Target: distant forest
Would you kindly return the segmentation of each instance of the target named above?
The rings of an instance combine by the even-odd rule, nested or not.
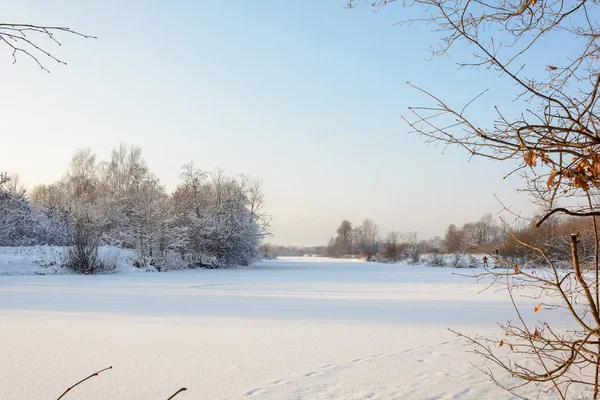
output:
[[[538,216],[521,220],[521,224],[507,224],[488,213],[477,221],[465,223],[461,227],[451,223],[447,228],[443,238],[437,236],[428,240],[419,240],[416,232],[402,233],[398,231],[391,231],[382,237],[378,225],[371,219],[366,219],[359,225],[354,225],[348,220],[342,221],[336,231],[336,236],[331,237],[327,246],[303,247],[262,245],[261,250],[262,256],[301,256],[310,255],[340,258],[360,258],[368,260],[391,261],[407,261],[418,262],[422,254],[489,254],[499,257],[530,260],[537,262],[544,262],[539,255],[541,250],[553,259],[568,259],[572,251],[568,238],[570,233],[579,232],[582,245],[582,260],[592,262],[594,258],[594,233],[592,228],[586,221],[568,216],[551,216],[539,229],[534,225]]]

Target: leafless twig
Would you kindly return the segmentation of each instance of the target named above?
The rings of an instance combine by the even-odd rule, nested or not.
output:
[[[57,400],[61,400],[64,396],[74,388],[80,384],[84,382],[93,377],[97,376],[101,373],[107,370],[112,369],[112,365],[108,367],[100,370],[96,372],[81,380],[65,390],[57,399]]]

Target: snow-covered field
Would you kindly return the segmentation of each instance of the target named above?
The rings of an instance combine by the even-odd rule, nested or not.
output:
[[[111,369],[77,387],[64,399],[166,399],[180,387],[189,389],[175,399],[502,399],[509,398],[469,362],[481,363],[447,327],[470,333],[503,334],[495,325],[514,316],[505,293],[479,292],[484,286],[456,274],[470,271],[316,258],[282,258],[232,270],[190,270],[161,273],[101,275],[0,276],[0,399],[56,399],[66,388],[96,370],[112,365]]]
[[[60,246],[38,246],[4,247],[0,246],[0,275],[39,275],[72,274],[71,270],[63,266],[65,257],[66,247]],[[145,270],[134,267],[135,251],[109,246],[102,246],[99,250],[99,257],[102,262],[110,265],[112,270],[116,272],[130,273],[135,272],[145,272]]]

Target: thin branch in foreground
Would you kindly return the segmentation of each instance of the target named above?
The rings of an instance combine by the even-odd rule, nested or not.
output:
[[[572,211],[568,209],[564,208],[555,208],[547,213],[536,222],[536,227],[539,227],[544,221],[557,212],[564,213],[571,216],[581,217],[600,216],[600,211],[580,212]]]
[[[55,35],[61,34],[78,36],[87,39],[97,39],[97,37],[84,34],[66,27],[54,26],[48,26],[25,24],[0,23],[0,45],[6,45],[12,53],[13,65],[17,62],[18,55],[24,55],[34,61],[43,71],[50,72],[44,65],[42,58],[50,59],[60,64],[66,65],[67,63],[56,56],[40,42],[40,38],[47,38],[59,46],[62,44],[56,39]]]
[[[168,398],[167,400],[171,400],[172,399],[180,393],[185,391],[188,389],[186,388],[180,388],[180,389]]]
[[[89,379],[95,376],[98,376],[100,373],[113,368],[110,366],[108,367],[100,370],[96,372],[81,380],[65,390],[57,399],[57,400],[61,400],[67,393],[77,386]]]

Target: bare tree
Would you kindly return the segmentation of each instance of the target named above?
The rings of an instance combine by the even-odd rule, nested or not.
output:
[[[98,187],[98,171],[95,154],[89,148],[76,151],[72,158],[69,170],[64,179],[66,186],[73,197],[92,203],[96,201],[96,194]]]
[[[367,258],[371,258],[377,254],[378,248],[379,232],[379,228],[377,224],[372,219],[368,218],[363,220],[360,231],[360,236],[359,240],[360,250]]]
[[[9,183],[11,179],[8,174],[9,173],[4,172],[0,172],[0,188],[2,188]]]
[[[262,239],[272,236],[271,229],[272,215],[264,211],[265,203],[265,194],[261,180],[251,180],[245,176],[240,177],[241,186],[245,189],[248,202],[248,206],[253,219],[255,220],[259,227],[259,234]]]
[[[340,250],[342,256],[350,254],[352,250],[353,244],[353,230],[351,222],[345,219],[340,225],[337,230],[336,244],[339,246]]]
[[[465,104],[455,105],[427,89],[408,84],[429,98],[433,104],[410,108],[411,116],[404,119],[415,133],[423,136],[429,143],[459,146],[469,155],[505,162],[508,174],[518,173],[533,202],[543,206],[543,214],[534,224],[539,227],[555,214],[564,214],[584,219],[591,228],[594,257],[590,260],[581,259],[582,235],[574,233],[566,237],[571,249],[568,261],[557,255],[549,255],[544,249],[522,240],[509,228],[508,233],[517,244],[537,254],[546,265],[534,273],[500,258],[495,261],[506,264],[504,270],[491,270],[478,277],[492,280],[506,289],[515,308],[517,320],[503,325],[501,337],[466,336],[492,367],[484,370],[495,382],[521,398],[525,398],[522,389],[532,387],[542,397],[552,396],[562,399],[575,396],[595,399],[599,398],[600,352],[599,234],[596,219],[600,212],[597,195],[600,190],[600,111],[598,102],[600,85],[600,25],[597,21],[600,3],[587,0],[498,0],[489,2],[474,0],[414,0],[401,4],[409,9],[423,8],[417,17],[404,20],[401,24],[425,23],[443,36],[439,44],[431,47],[433,56],[446,55],[461,45],[473,51],[457,65],[461,68],[482,68],[491,71],[490,82],[512,83],[521,91],[514,104],[522,110],[517,116],[497,106],[490,110],[494,116],[482,123],[480,109],[477,116],[469,107],[487,93],[486,89]],[[528,322],[527,313],[538,313],[542,310],[564,310],[571,318],[565,329],[542,320],[543,312],[535,323]],[[557,42],[567,45],[553,48],[551,55],[555,62],[542,69],[528,66],[536,49],[542,48],[546,54]],[[516,298],[521,292],[540,299],[540,304],[533,310],[518,308]],[[497,375],[499,369],[518,379],[514,385]],[[378,10],[395,0],[375,0],[371,5]],[[499,353],[500,347],[510,348],[509,356]],[[561,270],[559,265],[569,261],[570,270]],[[355,7],[360,0],[350,0],[348,7]]]
[[[400,243],[401,235],[396,231],[391,231],[387,236],[383,252],[383,256],[391,260],[397,260],[400,254]]]
[[[455,224],[450,224],[447,229],[443,241],[443,248],[446,253],[456,253],[462,250],[463,236],[462,231],[457,228]]]
[[[24,194],[26,193],[26,189],[22,182],[21,181],[19,174],[14,173],[16,174],[12,174],[7,178],[9,179],[6,183],[6,189],[10,192],[14,194]]]
[[[104,266],[98,255],[98,250],[101,243],[102,232],[96,218],[93,217],[93,212],[87,207],[87,211],[79,211],[79,215],[74,225],[74,232],[73,245],[68,248],[65,257],[65,264],[75,272],[83,274],[92,274],[102,272]]]
[[[437,253],[441,252],[442,248],[442,240],[439,236],[435,236],[434,238],[428,240],[428,246],[429,252],[436,253]]]

